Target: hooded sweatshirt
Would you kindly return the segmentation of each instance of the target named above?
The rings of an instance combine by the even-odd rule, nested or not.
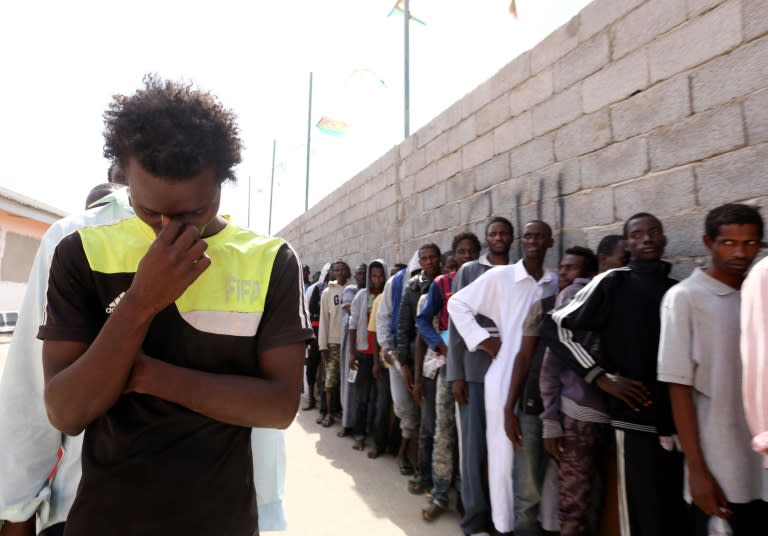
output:
[[[354,297],[351,307],[349,325],[350,330],[354,329],[357,331],[356,344],[356,350],[360,352],[366,352],[371,353],[374,349],[369,347],[368,332],[369,314],[374,300],[376,296],[370,293],[368,289],[370,286],[370,272],[373,266],[379,266],[383,269],[385,280],[387,276],[387,264],[381,259],[376,259],[368,264],[366,276],[367,288],[358,290]]]

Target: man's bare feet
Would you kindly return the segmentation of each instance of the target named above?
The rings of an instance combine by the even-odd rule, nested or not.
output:
[[[375,459],[379,457],[381,453],[378,449],[375,448],[369,451],[368,450],[367,457],[370,459]]]
[[[343,438],[348,436],[351,435],[351,430],[348,428],[343,428],[338,432],[337,433],[337,437]]]
[[[355,450],[361,451],[364,450],[365,446],[364,444],[364,440],[355,440],[354,444],[352,448]]]

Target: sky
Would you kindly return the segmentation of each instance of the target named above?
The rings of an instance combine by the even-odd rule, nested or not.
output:
[[[310,207],[403,140],[403,17],[388,15],[396,0],[292,0],[262,1],[134,0],[130,2],[27,0],[0,3],[0,45],[3,73],[0,89],[0,185],[69,212],[80,210],[91,187],[106,180],[107,162],[103,157],[102,114],[115,94],[133,94],[147,72],[166,78],[187,80],[212,93],[237,114],[245,149],[242,162],[237,168],[238,183],[224,185],[221,212],[260,232],[270,231],[269,206],[273,143],[276,148],[271,232],[276,232],[304,211],[309,91],[309,72],[313,72],[311,125],[324,116],[345,121],[350,126],[343,136],[329,136],[313,126],[310,135]],[[410,0],[410,10],[427,24],[410,24],[411,134],[579,12],[589,0],[517,0],[518,19],[510,15],[508,0]]]

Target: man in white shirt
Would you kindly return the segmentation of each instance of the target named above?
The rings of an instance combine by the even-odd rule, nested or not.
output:
[[[492,268],[472,283],[454,294],[448,304],[450,318],[470,351],[481,348],[493,358],[485,377],[486,436],[488,449],[488,469],[492,517],[496,530],[503,533],[514,531],[513,458],[513,445],[504,431],[504,407],[508,392],[513,365],[522,337],[523,322],[533,302],[555,294],[558,289],[557,276],[543,267],[546,252],[553,244],[551,228],[542,221],[534,220],[524,225],[522,241],[523,258],[515,264]],[[478,313],[488,318],[499,328],[499,337],[492,337],[488,330],[480,326],[475,318]]]

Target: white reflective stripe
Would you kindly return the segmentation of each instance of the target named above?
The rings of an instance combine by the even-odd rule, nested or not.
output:
[[[619,517],[620,533],[621,536],[631,536],[627,498],[627,492],[625,468],[625,462],[624,439],[625,433],[621,430],[615,430],[616,434],[618,482]]]
[[[613,270],[609,270],[593,278],[591,282],[578,292],[569,303],[560,309],[555,310],[552,314],[552,318],[557,326],[558,337],[565,347],[569,350],[580,365],[584,368],[588,369],[592,367],[596,364],[591,355],[578,343],[572,340],[573,332],[566,328],[562,327],[562,321],[565,317],[578,309],[587,301],[604,277],[615,270],[628,270],[628,268],[618,268]]]
[[[181,317],[189,324],[196,329],[202,332],[224,335],[239,336],[255,336],[263,314],[259,312],[233,312],[211,311],[190,311],[188,312],[180,312]]]

